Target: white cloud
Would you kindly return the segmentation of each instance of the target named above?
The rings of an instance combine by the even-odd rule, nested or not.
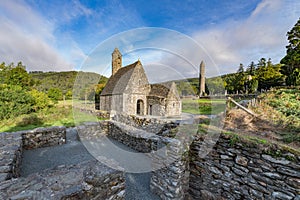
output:
[[[55,70],[59,71],[64,70],[71,69],[71,65],[58,55],[56,51],[44,41],[40,39],[36,39],[34,35],[30,36],[24,34],[19,30],[17,28],[6,23],[2,23],[2,29],[0,29],[0,33],[1,59],[8,63],[21,61],[27,66],[29,70],[42,70],[49,71]]]
[[[256,8],[247,19],[243,19],[236,21],[226,21],[221,24],[217,24],[205,30],[199,30],[193,34],[193,38],[202,44],[214,61],[219,67],[221,73],[235,72],[240,63],[247,65],[252,61],[257,62],[261,57],[272,58],[273,62],[279,62],[285,53],[286,37],[286,33],[296,22],[300,13],[300,3],[295,1],[264,0],[256,6]]]
[[[28,70],[42,70],[47,71],[54,70],[59,71],[72,69],[72,65],[59,55],[58,51],[50,44],[53,44],[55,40],[55,36],[53,34],[54,28],[54,24],[46,20],[33,10],[27,4],[22,1],[0,1],[0,10],[2,14],[0,16],[0,23],[1,27],[0,32],[0,45],[1,49],[0,54],[1,60],[8,63],[21,61],[26,65]]]

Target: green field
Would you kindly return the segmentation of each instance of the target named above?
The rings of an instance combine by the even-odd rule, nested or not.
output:
[[[194,114],[211,115],[219,114],[220,113],[224,111],[225,111],[226,105],[226,100],[222,99],[218,100],[216,99],[212,100],[208,99],[194,99],[196,100],[190,99],[183,99],[182,102],[182,112]]]
[[[35,113],[24,115],[19,116],[15,118],[8,119],[0,121],[0,132],[12,132],[16,131],[33,129],[38,127],[61,126],[71,127],[82,123],[101,120],[93,115],[74,109],[72,109],[72,101],[60,102],[54,107],[41,110]]]

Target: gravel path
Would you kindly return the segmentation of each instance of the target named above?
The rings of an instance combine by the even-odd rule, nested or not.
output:
[[[67,129],[67,143],[63,145],[50,147],[41,148],[30,150],[25,150],[23,153],[23,157],[21,169],[21,176],[25,177],[32,173],[41,172],[45,169],[55,167],[61,165],[70,165],[77,164],[81,162],[90,160],[95,159],[86,149],[84,145],[78,140],[76,130],[72,128]],[[125,173],[126,187],[125,199],[130,200],[141,200],[139,199],[148,200],[159,200],[160,198],[150,192],[150,180],[151,172],[146,173]],[[135,152],[133,150],[124,145],[112,140],[113,143],[117,145],[121,148],[131,152]]]

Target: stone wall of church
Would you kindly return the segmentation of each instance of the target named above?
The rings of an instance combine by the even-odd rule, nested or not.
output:
[[[113,96],[112,94],[111,103],[111,110],[118,112],[123,112],[123,110],[126,105],[126,103],[124,106],[123,98],[123,94],[114,94]]]
[[[165,116],[166,112],[166,110],[165,101],[161,98],[153,96],[148,96],[147,100],[148,104],[148,115],[161,116]]]
[[[175,100],[167,100],[166,105],[166,115],[169,116],[176,116],[181,115],[181,101]]]
[[[176,85],[174,85],[170,88],[170,92],[167,98],[166,103],[166,115],[169,116],[176,116],[181,115],[181,108],[182,106],[181,101],[176,88]]]
[[[110,111],[111,109],[111,101],[112,97],[108,95],[109,96],[100,96],[100,101],[99,106],[100,104],[100,110],[106,111]]]
[[[124,94],[124,105],[127,105],[124,108],[124,112],[129,115],[137,115],[137,106],[138,100],[142,100],[141,111],[142,113],[139,115],[146,115],[147,113],[147,109],[146,111],[147,106],[147,102],[146,95],[142,94]]]

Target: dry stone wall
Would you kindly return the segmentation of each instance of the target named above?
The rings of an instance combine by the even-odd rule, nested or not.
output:
[[[264,144],[250,142],[240,138],[236,138],[236,135],[221,134],[218,141],[208,155],[202,157],[202,147],[206,145],[205,135],[194,135],[192,144],[187,146],[184,138],[170,138],[154,132],[162,129],[163,123],[154,119],[143,119],[139,117],[121,116],[120,121],[103,121],[96,123],[86,123],[78,128],[87,138],[100,137],[106,135],[140,152],[146,153],[152,160],[153,169],[151,176],[150,189],[162,199],[267,199],[300,200],[300,156],[296,151],[292,151],[277,145]],[[40,128],[32,131],[22,131],[14,133],[0,133],[0,199],[28,199],[32,198],[43,199],[124,199],[125,191],[124,172],[114,170],[93,161],[70,166],[61,166],[41,173],[37,173],[25,178],[19,177],[19,168],[23,149],[29,149],[52,145],[64,144],[65,140],[65,127]],[[179,135],[185,137],[188,133]]]
[[[55,168],[46,170],[40,173],[36,173],[26,177],[19,177],[20,166],[21,162],[23,149],[31,149],[62,144],[66,142],[66,127],[51,127],[49,128],[40,128],[29,131],[21,131],[13,133],[0,133],[0,199],[39,199],[43,200],[54,199],[101,199],[124,199],[125,195],[125,182],[124,173],[107,167],[96,161],[91,161],[69,166],[62,165]],[[101,126],[107,129],[107,123]],[[86,126],[94,126],[88,122]]]
[[[20,172],[20,168],[22,151],[22,134],[20,133],[0,133],[0,182],[11,178],[15,178],[19,176]]]
[[[25,131],[21,131],[21,132],[23,139],[23,148],[26,149],[32,149],[44,147],[64,144],[66,141],[66,128],[62,126],[60,127],[39,128],[33,130]]]
[[[0,195],[1,199],[29,199],[52,200],[62,199],[66,200],[77,199],[115,199],[117,200],[124,199],[125,189],[125,181],[123,173],[107,167],[96,161],[91,161],[87,162],[84,162],[77,165],[67,166],[60,166],[54,169],[45,170],[43,173],[39,173],[33,174],[28,177],[8,180],[0,183]]]
[[[160,198],[164,200],[171,199],[183,199],[187,197],[188,187],[189,182],[188,159],[188,149],[184,148],[180,141],[173,139],[165,138],[158,142],[158,146],[153,148],[155,150],[152,155],[153,159],[153,168],[156,169],[152,173],[150,184],[150,188],[153,193],[157,194]],[[161,153],[161,149],[157,148],[162,145],[165,148]],[[157,150],[160,151],[158,154]],[[163,143],[164,145],[159,144]]]
[[[147,154],[152,160],[152,168],[154,169],[152,172],[150,184],[150,188],[153,193],[158,195],[162,199],[183,199],[187,193],[188,187],[188,152],[188,148],[184,148],[181,142],[177,139],[159,136],[153,133],[147,132],[143,130],[135,128],[116,121],[111,121],[109,124],[108,136],[113,138],[122,143],[142,153],[151,153]]]
[[[160,135],[163,135],[165,131],[168,131],[175,128],[180,124],[178,123],[167,119],[147,118],[141,116],[129,115],[118,113],[116,113],[116,114],[112,116],[112,120],[115,121],[126,124],[127,125],[132,126],[139,129],[144,130],[148,132],[153,133]]]
[[[199,136],[191,145],[190,158],[190,172],[189,193],[193,199],[279,199],[283,200],[300,199],[300,157],[290,152],[283,150],[277,146],[274,148],[242,141],[235,142],[236,140],[230,136],[222,134],[211,152],[203,158],[201,158],[201,146],[205,145],[205,140]]]
[[[11,133],[0,133],[0,182],[8,179],[13,178],[19,177],[20,173],[20,166],[22,157],[22,153],[23,149],[32,149],[41,147],[57,145],[64,144],[66,140],[66,127],[51,127],[49,128],[39,128],[32,130],[26,131],[22,131]]]

